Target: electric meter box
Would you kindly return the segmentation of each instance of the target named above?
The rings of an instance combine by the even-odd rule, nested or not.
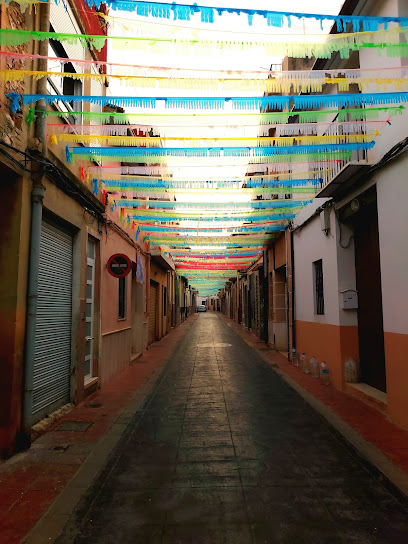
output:
[[[348,289],[341,291],[341,301],[342,309],[346,310],[351,309],[358,309],[358,294],[356,290],[351,289]]]

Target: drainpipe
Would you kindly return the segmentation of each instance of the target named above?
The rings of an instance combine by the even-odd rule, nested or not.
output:
[[[293,230],[290,230],[291,249],[290,256],[291,261],[292,279],[292,346],[296,346],[296,331],[295,308],[295,281],[294,258],[294,235]]]
[[[33,379],[34,373],[35,339],[37,315],[39,259],[43,201],[46,189],[43,183],[45,175],[45,166],[42,162],[46,157],[47,150],[46,131],[46,117],[41,115],[36,118],[35,131],[35,137],[39,142],[38,149],[31,151],[31,155],[38,160],[32,160],[32,173],[31,177],[33,185],[31,196],[31,219],[29,265],[27,293],[27,307],[25,345],[24,378],[22,406],[22,428],[21,439],[23,447],[29,447],[31,443],[32,409],[33,405]],[[50,9],[49,2],[44,2],[39,6],[40,12],[39,31],[49,32]],[[47,78],[42,78],[37,83],[37,94],[47,94]],[[42,56],[48,56],[48,40],[39,42],[38,54]],[[47,60],[38,59],[37,70],[42,71],[47,71]],[[38,110],[46,110],[46,104],[44,100],[38,103]]]

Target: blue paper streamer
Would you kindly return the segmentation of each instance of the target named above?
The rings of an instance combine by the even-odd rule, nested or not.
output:
[[[98,181],[97,179],[93,179],[92,181],[93,185],[93,194],[96,195],[98,194]]]
[[[215,202],[188,203],[188,205],[175,201],[156,201],[152,200],[146,201],[138,201],[131,199],[121,199],[116,202],[119,207],[128,207],[139,208],[147,205],[149,209],[176,209],[176,208],[188,210],[190,208],[198,207],[205,208],[212,208],[215,210],[222,210],[230,206],[232,211],[236,208],[251,208],[255,209],[276,208],[286,208],[305,205],[313,201],[311,200],[295,200],[289,199],[273,200],[259,200],[242,203],[229,203],[225,205]]]
[[[255,222],[275,221],[276,220],[290,219],[294,218],[296,214],[267,214],[256,216],[256,218],[252,215],[242,216],[244,215],[236,216],[208,216],[197,214],[195,218],[188,217],[184,217],[180,214],[176,214],[166,213],[166,217],[156,215],[153,209],[151,215],[154,219],[154,221],[160,223],[160,222],[165,223],[171,221],[192,221],[196,222],[199,220],[204,223],[219,222],[232,222],[236,221]],[[141,215],[134,214],[132,216],[133,220],[141,222],[148,220],[149,214]]]
[[[220,98],[208,97],[132,97],[78,95],[63,95],[64,100],[70,102],[85,102],[102,105],[111,104],[122,107],[143,107],[156,108],[156,101],[164,101],[166,108],[174,109],[181,108],[187,109],[212,110],[223,109],[226,102],[231,102],[234,110],[256,110],[289,108],[291,100],[295,109],[335,107],[342,107],[346,105],[355,106],[365,106],[383,104],[399,104],[403,102],[408,102],[408,92],[392,92],[390,93],[353,93],[334,95],[304,95],[282,96],[244,97],[224,97]],[[21,104],[26,105],[44,99],[47,104],[52,104],[56,99],[55,95],[35,94],[23,94]],[[17,107],[20,96],[13,92],[8,95],[12,100],[12,109]]]
[[[225,229],[221,228],[211,228],[211,232],[212,234],[216,233],[221,234],[227,229],[229,233],[231,229],[236,233],[259,232],[265,230],[275,231],[279,231],[285,229],[285,225],[277,225],[265,226],[247,225],[249,226],[235,227]],[[182,227],[174,228],[170,229],[165,226],[153,225],[140,225],[140,230],[150,232],[173,233],[176,235],[180,232],[186,232],[186,229]],[[203,232],[205,229],[200,229],[200,236],[207,236]],[[210,256],[216,256],[212,252]],[[243,258],[246,254],[240,254]]]
[[[101,179],[107,190],[118,187],[123,190],[129,189],[146,188],[163,188],[164,190],[178,188],[215,189],[236,188],[238,183],[244,183],[247,188],[262,188],[285,187],[290,187],[317,186],[323,182],[323,178],[303,179],[298,179],[292,180],[288,179],[282,180],[273,180],[263,179],[259,176],[255,176],[259,179],[254,179],[250,177],[239,180],[211,181],[191,181],[163,180],[152,177],[151,179],[134,181],[120,181],[112,179]]]
[[[92,161],[95,157],[168,157],[217,157],[221,156],[240,157],[257,157],[283,155],[297,155],[313,153],[322,153],[340,151],[367,150],[372,148],[375,144],[373,140],[372,142],[350,143],[317,144],[311,145],[287,146],[276,147],[272,146],[264,147],[247,147],[203,148],[156,148],[134,147],[109,147],[105,148],[93,147],[76,147],[72,148],[72,154],[90,157]]]
[[[10,107],[10,108],[13,113],[17,113],[20,109],[20,96],[18,93],[13,92],[5,94],[5,96],[11,100]]]

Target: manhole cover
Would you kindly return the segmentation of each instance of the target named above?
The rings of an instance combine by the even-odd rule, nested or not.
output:
[[[83,432],[87,430],[93,423],[94,422],[78,421],[64,421],[53,430],[58,431],[64,431]]]
[[[92,403],[94,404],[90,403],[92,404],[85,404],[85,407],[88,408],[99,408],[103,406],[101,403]]]

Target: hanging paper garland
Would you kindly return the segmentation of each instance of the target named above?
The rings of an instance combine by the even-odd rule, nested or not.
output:
[[[194,177],[190,176],[188,178],[175,180],[170,173],[170,169],[166,166],[122,166],[118,167],[106,166],[91,166],[87,167],[87,176],[91,175],[103,179],[107,179],[129,181],[153,181],[156,179],[162,181],[179,181],[183,183],[192,182],[230,182],[240,181],[245,182],[251,179],[258,180],[262,178],[269,179],[273,179],[279,175],[279,179],[303,179],[307,177],[311,178],[316,174],[317,176],[331,171],[331,168],[322,170],[322,165],[312,166],[316,170],[284,172],[280,170],[281,164],[277,165],[278,167],[267,165],[271,168],[271,172],[261,173],[256,175],[234,176],[234,171],[233,166],[221,164],[217,166],[217,175],[213,174],[209,177],[207,172],[201,173],[199,171],[194,173]],[[263,168],[258,164],[256,165],[248,165],[247,174],[251,172],[250,167]],[[196,168],[204,167],[207,168],[207,165],[196,165]],[[228,169],[223,177],[222,168]],[[135,176],[134,180],[128,176]],[[234,168],[239,168],[236,164]],[[239,167],[242,172],[242,166]],[[261,170],[255,170],[259,173]]]
[[[393,93],[355,93],[340,95],[305,95],[283,96],[241,97],[155,97],[133,97],[69,95],[64,95],[64,101],[71,102],[86,102],[104,106],[110,104],[122,107],[132,107],[155,108],[158,100],[164,102],[165,108],[176,109],[180,108],[197,110],[210,109],[223,109],[226,103],[231,103],[233,109],[238,110],[289,108],[293,102],[293,107],[301,109],[310,108],[339,107],[349,105],[357,106],[383,104],[400,104],[408,101],[408,92],[395,92]],[[19,95],[15,93],[10,93],[5,96],[11,99],[11,108],[14,113],[18,111],[21,98],[23,106],[43,100],[48,104],[52,104],[56,100],[55,95],[43,94],[29,94]]]
[[[202,23],[214,23],[214,15],[232,14],[248,16],[248,25],[252,25],[254,15],[264,18],[269,26],[281,27],[285,24],[291,28],[292,19],[313,19],[322,23],[326,21],[332,21],[336,23],[338,32],[345,30],[348,23],[352,24],[354,32],[378,30],[380,24],[386,26],[392,22],[398,23],[402,26],[408,26],[408,17],[400,17],[359,16],[347,15],[329,15],[279,11],[257,10],[246,8],[222,7],[215,7],[187,4],[150,2],[135,0],[108,0],[107,4],[115,10],[134,11],[140,16],[171,19],[189,22],[191,15],[200,14]],[[89,7],[94,7],[94,0],[87,0]]]
[[[322,178],[317,177],[311,178],[293,178],[293,174],[279,175],[279,180],[276,173],[270,175],[262,175],[246,176],[242,178],[232,179],[195,180],[193,179],[184,180],[168,178],[160,178],[145,176],[138,176],[132,177],[128,176],[108,177],[101,175],[95,175],[95,177],[105,184],[105,188],[111,190],[114,188],[121,190],[130,190],[144,187],[170,190],[181,189],[179,190],[196,189],[200,190],[205,189],[211,190],[216,189],[240,189],[245,186],[249,188],[256,187],[297,187],[311,185],[316,185],[322,182]],[[312,173],[321,175],[331,170],[320,170]]]
[[[203,114],[199,113],[189,114],[159,114],[103,112],[69,111],[69,117],[83,117],[87,119],[100,122],[112,119],[114,124],[128,124],[133,120],[139,120],[147,117],[152,121],[152,125],[144,125],[143,130],[155,129],[155,125],[160,125],[171,122],[174,127],[187,126],[195,126],[197,118],[208,121],[208,125],[223,127],[228,124],[233,124],[245,125],[256,120],[260,125],[277,124],[286,124],[294,117],[298,117],[301,123],[321,122],[337,116],[339,122],[347,121],[349,116],[352,120],[375,119],[382,113],[392,116],[402,114],[405,108],[402,104],[398,106],[357,108],[319,111],[273,112],[264,113],[260,112],[250,113],[241,111],[231,114]],[[60,117],[67,120],[68,113],[57,110],[42,111],[30,108],[26,120],[29,125],[34,121],[36,115],[50,117]],[[19,108],[18,95],[11,93],[8,95],[12,99],[13,107]]]
[[[180,141],[181,147],[188,143],[191,148],[199,148],[202,146],[208,145],[208,141],[215,145],[220,144],[226,146],[249,146],[268,147],[275,146],[280,147],[296,146],[300,144],[306,145],[333,144],[345,142],[351,143],[356,142],[372,142],[374,137],[379,136],[378,130],[373,134],[355,134],[317,135],[307,136],[301,135],[282,137],[277,136],[269,137],[254,137],[246,138],[242,137],[222,138],[156,137],[118,136],[71,134],[61,133],[57,138],[55,134],[51,134],[51,139],[54,138],[54,143],[61,142],[85,143],[94,145],[102,142],[107,145],[134,146],[149,148],[161,148],[163,141],[169,140],[173,142]],[[216,147],[209,147],[207,149],[216,149]]]
[[[202,236],[210,236],[217,233],[222,234],[228,233],[230,235],[260,232],[258,233],[271,232],[277,232],[285,229],[287,225],[283,224],[278,225],[276,220],[273,224],[249,225],[238,227],[231,227],[215,228],[207,227],[198,229],[199,234]],[[150,233],[161,233],[162,236],[173,236],[177,234],[184,237],[190,234],[189,230],[197,232],[197,227],[179,227],[161,226],[154,224],[145,224],[137,223],[140,230]]]
[[[193,86],[198,79],[199,85],[203,82],[209,81],[210,88],[217,84],[222,85],[228,84],[232,77],[233,81],[251,82],[251,89],[253,89],[252,82],[277,83],[285,88],[293,85],[295,92],[302,90],[307,93],[308,87],[313,88],[320,85],[337,82],[340,87],[355,84],[362,88],[375,82],[378,86],[394,83],[400,91],[408,78],[408,67],[403,66],[374,68],[342,68],[323,70],[293,70],[289,71],[277,70],[228,70],[214,69],[149,66],[123,64],[92,60],[72,59],[61,57],[52,57],[30,54],[4,51],[0,51],[0,57],[4,57],[11,62],[18,60],[51,60],[62,64],[73,63],[89,70],[85,75],[103,82],[103,78],[110,75],[130,77],[142,80],[155,78],[159,81],[169,82],[169,88],[181,88],[182,83],[186,78]],[[181,77],[179,73],[186,74],[193,72],[194,77]],[[211,78],[207,77],[201,77],[201,74],[211,74]],[[67,77],[79,75],[66,72]],[[95,67],[98,73],[91,72]],[[408,34],[408,28],[404,29]],[[98,72],[102,70],[103,74]]]
[[[148,159],[154,158],[155,161],[161,158],[172,157],[188,157],[192,158],[199,157],[249,157],[252,159],[259,157],[265,158],[278,155],[287,157],[288,153],[295,155],[312,154],[310,155],[347,151],[371,149],[375,144],[374,140],[370,142],[325,144],[289,146],[250,147],[202,148],[128,148],[124,147],[114,148],[76,147],[72,148],[73,155],[91,160],[98,158],[122,158],[128,161],[133,160],[137,162],[144,162]]]
[[[130,208],[138,208],[145,207],[149,209],[176,209],[180,211],[184,209],[200,209],[200,213],[204,213],[209,210],[225,209],[232,210],[238,209],[241,210],[269,208],[273,209],[284,208],[291,208],[305,205],[312,202],[311,200],[274,200],[258,200],[246,202],[233,202],[229,201],[223,202],[190,202],[168,201],[161,201],[151,200],[151,201],[132,199],[121,199],[116,201],[119,207]]]
[[[278,163],[283,163],[282,170],[286,172],[287,166],[293,163],[310,164],[310,167],[315,168],[322,164],[331,164],[339,161],[350,160],[352,151],[343,151],[321,152],[312,153],[310,149],[307,153],[296,155],[290,155],[282,151],[282,155],[260,156],[262,157],[251,156],[247,167],[247,171],[259,172],[261,168],[272,168],[278,172],[280,167]],[[120,157],[127,162],[142,162],[146,164],[152,163],[156,166],[162,164],[175,167],[179,157],[142,156],[138,155],[115,155],[116,158]],[[106,160],[106,155],[98,153],[98,148],[91,148],[93,152],[85,152],[85,154],[81,154],[85,148],[73,148],[76,156],[85,160]],[[183,167],[187,167],[192,166],[197,167],[197,157],[187,156],[183,158]],[[236,159],[232,156],[223,156],[224,167],[236,165]],[[218,159],[218,156],[208,156],[206,159],[206,167],[211,166],[216,166],[216,163],[211,161],[211,159]],[[370,144],[340,144],[338,145],[359,146],[364,146],[359,149],[361,149]],[[119,148],[125,151],[130,148]],[[68,163],[71,159],[67,157]],[[290,150],[295,149],[290,146]]]
[[[174,214],[159,211],[147,213],[150,210],[138,210],[136,214],[132,215],[132,219],[136,221],[143,220],[149,215],[158,221],[166,222],[173,221],[195,221],[200,220],[200,222],[208,221],[209,222],[219,222],[252,221],[258,220],[260,221],[289,220],[294,218],[301,207],[295,207],[292,209],[293,213],[266,213],[258,214],[258,212],[254,212],[250,215],[246,215],[242,213],[237,213],[233,215],[216,215],[206,216],[198,214],[194,215],[181,214],[181,212]]]
[[[246,188],[239,187],[234,189],[214,189],[210,188],[202,189],[164,189],[155,187],[144,189],[124,189],[113,186],[105,186],[105,190],[111,192],[131,192],[137,198],[160,198],[164,199],[179,194],[196,195],[201,197],[210,192],[217,195],[223,196],[225,195],[233,198],[237,195],[249,195],[253,198],[261,195],[266,197],[279,194],[310,194],[314,195],[317,191],[316,186],[306,187],[292,186],[272,187]]]
[[[328,35],[325,42],[307,43],[303,35],[299,36],[297,41],[291,42],[287,40],[277,41],[255,39],[245,40],[238,35],[235,39],[207,39],[167,37],[109,36],[47,32],[13,29],[0,29],[0,45],[16,46],[27,43],[31,40],[41,40],[51,39],[70,44],[79,44],[86,49],[89,47],[99,51],[105,46],[107,39],[111,42],[112,48],[121,50],[124,48],[144,51],[149,50],[169,53],[169,46],[175,46],[177,54],[185,54],[187,48],[195,52],[208,54],[211,50],[216,54],[224,50],[237,50],[260,49],[270,56],[289,56],[295,58],[315,57],[320,58],[330,58],[332,54],[338,52],[342,58],[348,58],[350,50],[355,51],[368,47],[375,48],[381,53],[384,49],[390,57],[407,55],[408,51],[407,43],[400,39],[400,33],[374,32],[368,35],[356,33],[340,35]],[[404,36],[407,31],[406,25],[402,25],[399,30]]]
[[[321,92],[324,85],[338,85],[339,91],[348,91],[351,85],[358,85],[361,91],[373,83],[384,90],[390,85],[394,86],[395,90],[402,90],[404,86],[408,88],[408,81],[406,77],[377,77],[373,78],[363,77],[355,77],[351,79],[322,76],[299,80],[295,78],[231,79],[179,78],[149,77],[143,77],[128,75],[121,75],[103,74],[91,72],[87,73],[42,71],[26,70],[0,70],[0,80],[7,81],[23,81],[25,77],[30,77],[36,80],[51,77],[66,78],[83,81],[96,81],[100,83],[111,80],[118,80],[126,86],[153,89],[167,89],[201,91],[240,91],[278,93],[287,93],[291,91],[306,92]]]
[[[232,129],[235,135],[238,129],[243,135],[239,137],[253,137],[253,128],[257,127],[258,137],[269,137],[271,127],[276,129],[276,137],[297,135],[301,136],[316,135],[325,127],[324,133],[328,135],[347,134],[366,132],[371,127],[376,127],[387,124],[390,120],[366,120],[362,121],[326,122],[312,123],[268,124],[261,126],[259,124],[238,126],[228,125],[218,127],[202,125],[188,126],[166,126],[160,125],[160,134],[157,128],[154,136],[167,139],[180,138],[184,139],[188,128],[188,139],[197,138],[202,140],[203,128],[207,128],[210,135],[204,139],[228,137]],[[111,136],[127,136],[130,130],[136,135],[141,133],[147,135],[151,129],[150,125],[130,124],[123,125],[113,124],[88,125],[74,124],[63,124],[47,123],[48,132],[63,133],[71,134],[78,130],[82,135]]]

